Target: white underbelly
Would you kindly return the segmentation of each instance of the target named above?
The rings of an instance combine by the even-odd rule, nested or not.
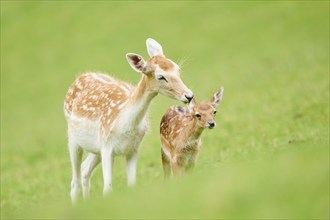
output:
[[[127,132],[122,134],[116,135],[113,136],[115,137],[110,138],[110,146],[112,146],[114,155],[126,155],[131,153],[137,150],[144,136],[145,132],[146,131],[136,130],[132,132]]]
[[[147,119],[145,118],[141,120],[139,124],[135,124],[129,123],[127,122],[133,120],[127,120],[130,118],[125,116],[122,116],[122,120],[118,120],[118,126],[115,126],[112,136],[109,137],[109,141],[108,145],[112,147],[114,156],[115,155],[126,155],[136,151],[140,144],[146,132],[148,127],[147,124]]]
[[[101,148],[100,137],[100,123],[97,121],[93,121],[83,118],[76,118],[72,117],[68,124],[68,131],[69,139],[71,139],[74,143],[78,145],[85,150],[94,153],[100,153]]]
[[[102,146],[107,146],[113,148],[113,155],[126,155],[136,150],[141,142],[144,136],[147,129],[145,121],[135,128],[131,128],[127,131],[117,130],[111,131],[111,135],[104,140],[101,139],[100,124],[98,121],[93,121],[83,118],[71,118],[69,121],[69,128],[68,134],[70,139],[75,143],[85,150],[93,153],[100,154]]]

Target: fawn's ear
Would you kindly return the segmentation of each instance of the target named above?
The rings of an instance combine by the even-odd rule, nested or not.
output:
[[[162,47],[158,42],[151,38],[148,38],[146,41],[147,50],[149,55],[151,58],[155,56],[164,56],[163,52]]]
[[[187,107],[190,113],[193,113],[195,105],[196,105],[195,99],[193,98],[187,105]]]
[[[214,94],[211,101],[213,107],[216,108],[221,102],[224,89],[222,86],[219,91]]]
[[[142,56],[141,56],[137,54],[131,53],[127,53],[126,56],[127,60],[130,65],[135,71],[140,72],[142,73],[143,71],[144,65],[145,67],[145,62]]]

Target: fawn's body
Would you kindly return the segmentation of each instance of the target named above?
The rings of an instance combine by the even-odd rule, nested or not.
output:
[[[116,155],[122,155],[126,157],[127,161],[127,177],[129,185],[134,185],[136,180],[136,165],[138,153],[138,147],[144,136],[148,126],[147,119],[147,112],[153,98],[159,93],[166,95],[186,103],[192,99],[193,95],[191,91],[187,88],[181,80],[178,72],[179,68],[175,63],[164,56],[161,46],[154,40],[148,38],[147,43],[148,52],[151,58],[149,61],[145,62],[141,56],[136,54],[127,54],[128,61],[132,68],[138,72],[143,73],[139,84],[135,87],[125,82],[121,82],[105,74],[93,73],[84,74],[77,78],[70,88],[66,96],[64,106],[64,110],[68,125],[68,137],[70,156],[72,164],[72,168],[71,197],[73,202],[77,199],[79,192],[81,182],[83,187],[83,193],[84,197],[88,196],[90,185],[90,177],[95,167],[102,161],[102,167],[104,183],[104,194],[111,190],[113,161]],[[82,154],[83,150],[90,152],[81,166]]]
[[[202,145],[201,135],[205,128],[213,128],[215,125],[214,117],[216,112],[215,109],[221,100],[222,99],[223,87],[219,92],[214,94],[214,96],[211,102],[202,102],[197,104],[192,101],[187,108],[179,106],[171,106],[162,119],[160,127],[161,143],[161,151],[162,161],[165,177],[169,176],[172,170],[175,175],[181,174],[183,172],[192,170],[195,164]]]

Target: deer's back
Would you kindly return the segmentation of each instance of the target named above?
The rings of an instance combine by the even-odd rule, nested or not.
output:
[[[134,87],[124,82],[120,82],[109,76],[104,74],[91,73],[80,75],[71,86],[66,96],[64,104],[64,109],[67,120],[70,120],[72,117],[77,118],[83,118],[93,121],[98,120],[104,128],[110,125],[114,120],[114,118],[127,102],[133,88]]]
[[[161,137],[162,149],[165,155],[169,158],[174,159],[176,163],[180,166],[188,166],[193,163],[194,163],[196,159],[201,146],[201,142],[200,138],[195,139],[192,135],[195,127],[193,117],[189,113],[188,109],[178,106],[172,106],[163,117],[161,121],[160,131]]]
[[[164,116],[162,118],[160,128],[160,133],[161,137],[162,145],[170,150],[174,150],[174,148],[183,147],[185,143],[189,137],[189,134],[191,126],[191,119],[192,119],[188,112],[188,109],[180,106],[171,106]]]

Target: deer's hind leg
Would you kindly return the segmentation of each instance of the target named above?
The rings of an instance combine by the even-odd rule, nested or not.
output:
[[[82,155],[83,151],[81,147],[74,142],[73,138],[70,138],[70,135],[69,138],[69,150],[72,168],[72,173],[71,190],[71,194],[70,192],[72,203],[75,203],[77,200],[79,195],[80,189],[81,171],[81,167]]]
[[[101,160],[100,156],[92,153],[89,153],[87,157],[82,164],[81,168],[82,178],[83,197],[86,199],[89,195],[90,189],[90,181],[91,175],[93,172],[95,168],[101,161]]]
[[[171,164],[170,159],[165,153],[163,149],[161,147],[162,166],[163,164],[164,177],[165,179],[170,177],[171,173]]]

